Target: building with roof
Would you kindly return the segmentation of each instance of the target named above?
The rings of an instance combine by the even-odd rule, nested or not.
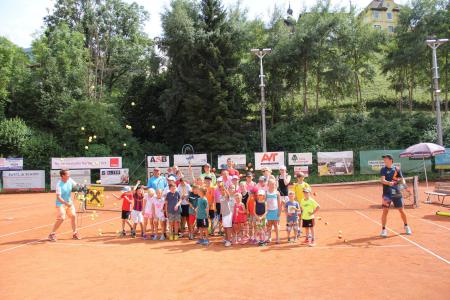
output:
[[[376,29],[383,30],[389,33],[394,33],[398,23],[400,10],[400,6],[392,0],[374,0],[361,12],[360,16],[364,23],[370,24]]]

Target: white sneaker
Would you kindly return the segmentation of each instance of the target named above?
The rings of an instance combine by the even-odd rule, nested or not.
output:
[[[231,242],[227,240],[227,242],[226,240],[224,246],[226,247],[230,247],[231,246]]]
[[[403,226],[405,227],[405,231],[406,235],[411,235],[412,233],[412,231],[410,227],[408,226]]]
[[[386,238],[388,235],[387,229],[382,229],[380,236],[384,238]]]

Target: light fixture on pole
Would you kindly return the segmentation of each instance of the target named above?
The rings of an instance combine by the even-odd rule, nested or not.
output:
[[[440,100],[439,78],[439,71],[436,51],[439,46],[449,41],[446,39],[437,39],[435,38],[433,39],[426,40],[426,44],[432,49],[433,79],[434,91],[436,107],[437,127],[437,143],[443,147],[443,140],[442,123],[441,119]]]
[[[266,134],[266,123],[265,108],[266,104],[265,99],[265,89],[264,78],[265,76],[263,70],[263,57],[268,54],[272,51],[270,48],[263,48],[261,49],[251,49],[252,53],[259,57],[260,61],[260,76],[259,74],[260,79],[261,101],[261,109],[262,143],[262,150],[263,152],[267,152]]]

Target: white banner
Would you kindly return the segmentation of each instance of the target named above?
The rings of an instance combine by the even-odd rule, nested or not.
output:
[[[23,158],[0,158],[0,171],[17,170],[22,170],[23,168]]]
[[[288,153],[288,164],[291,165],[311,165],[312,163],[312,153]]]
[[[150,168],[159,167],[166,168],[170,166],[169,156],[147,156],[147,167]]]
[[[73,180],[79,184],[84,184],[88,185],[91,184],[91,170],[89,169],[86,169],[82,170],[70,170],[70,176]],[[60,173],[59,175],[60,170],[51,170],[50,173],[50,187],[53,192],[56,188],[56,185],[60,179]]]
[[[246,166],[246,155],[244,154],[237,154],[233,155],[219,155],[218,158],[218,169],[226,169],[227,167],[227,160],[230,158],[235,165],[234,168],[237,169],[244,169]]]
[[[183,173],[185,179],[191,183],[192,184],[194,180],[191,175],[188,167],[181,167],[177,168]],[[194,176],[194,177],[198,178],[201,174],[202,171],[202,167],[192,167],[192,172]]]
[[[169,173],[168,175],[168,168],[160,168],[160,175],[162,175],[166,177],[168,177]],[[147,179],[153,176],[153,172],[154,168],[147,168]]]
[[[255,168],[256,170],[260,170],[265,167],[267,167],[273,169],[278,169],[285,164],[285,161],[284,152],[261,152],[259,153],[255,153]]]
[[[45,170],[26,170],[24,171],[3,171],[3,191],[45,191]]]
[[[301,172],[305,174],[305,177],[308,177],[309,175],[309,167],[307,166],[294,166],[294,172],[295,176],[299,173]]]
[[[66,158],[52,158],[51,169],[94,169],[111,168],[109,169],[116,168],[122,168],[122,157],[70,157]]]
[[[129,182],[129,169],[127,168],[125,169],[101,169],[100,172],[100,176],[101,184],[104,185],[124,184],[128,184]]]
[[[317,152],[318,166],[318,171],[320,176],[335,175],[349,175],[353,174],[353,151],[344,151],[342,152]]]
[[[207,154],[176,154],[178,155],[174,155],[174,165],[177,166],[189,166],[190,163],[193,166],[202,166],[206,164],[207,162]]]

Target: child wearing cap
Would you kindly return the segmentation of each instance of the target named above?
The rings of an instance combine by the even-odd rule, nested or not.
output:
[[[246,180],[245,182],[247,191],[251,191],[252,189],[256,187],[256,183],[253,180],[253,174],[251,172],[247,172],[246,176]]]
[[[258,190],[262,190],[266,191],[267,189],[266,181],[266,177],[262,176],[260,176],[258,180],[258,182],[257,186],[256,186]]]
[[[315,222],[315,214],[320,208],[319,204],[310,196],[311,192],[311,188],[305,188],[303,192],[304,194],[304,199],[300,204],[302,212],[302,224],[303,228],[306,228],[306,237],[304,243],[310,246],[315,246],[315,232],[314,228]]]
[[[179,228],[181,217],[180,212],[181,198],[180,194],[176,191],[176,187],[175,183],[169,183],[169,191],[166,195],[165,200],[165,208],[169,223],[169,240],[178,240],[178,236]]]
[[[130,187],[126,186],[121,190],[122,194],[121,193],[120,199],[122,199],[122,210],[121,214],[122,224],[122,230],[120,234],[121,238],[122,237],[126,236],[125,225],[126,224],[130,227],[130,231],[133,231],[133,226],[129,219],[130,219],[130,215],[132,210],[133,204],[133,194]]]
[[[293,191],[289,191],[288,196],[288,200],[285,204],[287,231],[287,236],[288,242],[292,242],[291,241],[290,235],[292,230],[294,230],[294,237],[293,242],[297,242],[298,222],[299,216],[298,216],[301,211],[299,203],[295,200],[295,192]]]

